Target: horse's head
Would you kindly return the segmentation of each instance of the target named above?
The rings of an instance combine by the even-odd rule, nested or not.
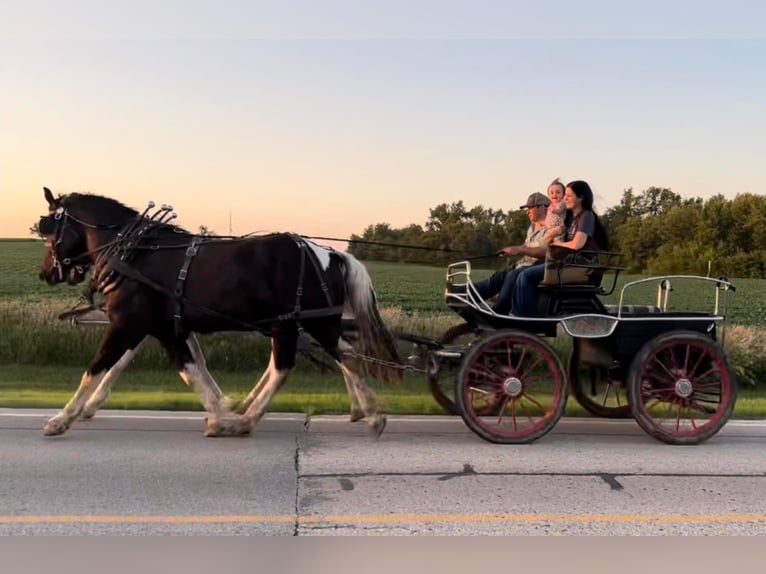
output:
[[[88,252],[85,231],[80,221],[70,215],[66,205],[66,196],[55,198],[49,188],[44,188],[44,194],[48,204],[49,213],[41,217],[39,223],[39,231],[45,240],[46,250],[39,275],[41,279],[52,285],[64,282],[73,285],[83,281],[90,266],[90,262],[85,256]]]

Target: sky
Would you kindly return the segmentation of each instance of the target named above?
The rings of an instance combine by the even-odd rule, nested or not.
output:
[[[311,236],[347,237],[381,221],[396,227],[426,223],[430,207],[456,201],[498,209],[515,209],[554,178],[588,180],[601,211],[618,203],[626,188],[668,187],[685,197],[761,193],[757,180],[766,149],[766,41],[756,22],[766,21],[766,9],[756,2],[667,2],[617,9],[607,2],[457,2],[229,2],[98,3],[75,0],[66,12],[56,4],[30,0],[13,7],[0,25],[0,237],[30,237],[28,229],[46,209],[42,186],[59,193],[90,192],[109,196],[141,211],[149,200],[174,206],[180,225],[195,231],[201,224],[221,234],[234,234],[288,230]]]

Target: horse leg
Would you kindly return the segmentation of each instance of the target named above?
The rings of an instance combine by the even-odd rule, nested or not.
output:
[[[108,328],[95,357],[83,375],[79,387],[70,400],[60,412],[46,421],[43,430],[44,435],[49,436],[62,434],[70,427],[72,422],[81,414],[95,388],[104,383],[107,390],[113,383],[134,357],[137,348],[146,335],[142,332],[132,332],[126,327],[112,322]]]
[[[344,334],[342,319],[329,317],[328,318],[308,320],[304,322],[304,328],[322,347],[339,364],[342,356],[338,350],[338,341]],[[353,423],[365,418],[365,413],[361,407],[356,387],[353,382],[347,371],[342,369],[342,372],[349,399],[350,407],[349,421]]]
[[[142,339],[132,351],[133,355],[127,358],[127,354],[123,356],[126,360],[119,360],[106,374],[87,400],[79,416],[80,419],[91,419],[106,401],[110,394],[112,385],[133,357],[137,354],[145,339]]]
[[[352,350],[351,345],[341,338],[338,343],[337,353],[339,357],[337,361],[346,380],[347,387],[351,388],[358,399],[361,409],[367,419],[371,431],[376,437],[380,436],[386,425],[386,416],[377,412],[377,400],[365,379],[364,364],[358,359],[345,354]]]
[[[342,369],[345,386],[346,386],[350,404],[350,408],[349,423],[357,422],[365,417],[365,413],[361,407],[359,397],[357,393],[357,390],[351,378],[347,373],[347,371]]]
[[[235,411],[239,414],[244,414],[260,393],[275,370],[274,361],[274,346],[273,339],[271,343],[272,349],[270,356],[269,363],[267,368],[264,372],[259,380],[243,401],[242,401]]]
[[[365,366],[362,361],[353,357],[349,353],[354,350],[352,346],[342,335],[342,324],[339,320],[337,325],[317,322],[312,324],[307,321],[303,324],[306,331],[310,333],[336,361],[342,371],[351,406],[350,421],[354,422],[366,417],[371,430],[377,437],[382,433],[386,424],[386,417],[377,413],[376,397],[365,381]]]
[[[247,434],[250,428],[245,427],[235,418],[230,413],[227,399],[214,379],[207,369],[204,357],[195,336],[191,333],[185,340],[174,337],[161,338],[160,341],[185,383],[197,392],[201,402],[208,414],[206,421],[205,436],[225,436]]]
[[[215,395],[218,399],[221,408],[227,411],[231,410],[232,402],[228,396],[224,394],[207,369],[206,364],[206,360],[200,346],[197,338],[194,333],[190,333],[186,341],[193,359],[204,373],[206,374],[210,387]]]
[[[263,416],[273,396],[285,382],[290,372],[295,366],[298,332],[294,324],[284,323],[275,325],[272,329],[272,352],[269,367],[259,383],[263,387],[257,392],[255,387],[250,394],[255,396],[242,416],[242,420],[249,426],[255,425]]]

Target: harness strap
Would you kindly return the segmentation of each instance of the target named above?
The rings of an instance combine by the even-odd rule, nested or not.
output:
[[[257,330],[276,321],[289,320],[300,320],[306,318],[323,317],[342,314],[344,306],[338,305],[326,308],[303,310],[296,316],[292,313],[281,315],[252,322],[245,322],[216,311],[187,298],[183,297],[186,303],[194,306],[209,314],[247,328]],[[170,290],[150,279],[120,259],[115,258],[113,265],[114,270],[127,278],[141,283],[158,292],[170,297],[175,297],[175,292]]]
[[[196,243],[196,236],[185,252],[186,257],[177,277],[176,287],[174,293],[175,303],[174,324],[176,336],[179,337],[182,333],[182,307],[184,298],[183,295],[185,283],[192,260],[197,254],[199,249]]]
[[[300,254],[300,260],[296,296],[296,302],[291,316],[296,316],[300,313],[301,307],[301,300],[303,293],[303,288],[305,269],[305,262],[307,247],[306,243],[301,239],[291,234],[291,236],[296,242],[298,246]]]
[[[294,240],[299,248],[301,256],[299,270],[296,304],[293,313],[296,317],[301,314],[301,300],[305,276],[305,260],[307,255],[313,267],[320,284],[321,289],[324,294],[328,307],[333,307],[332,300],[326,280],[326,273],[322,270],[316,255],[305,240],[301,236],[291,233],[287,234]]]

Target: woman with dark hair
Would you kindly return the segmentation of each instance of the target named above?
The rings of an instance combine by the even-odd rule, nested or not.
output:
[[[577,180],[569,183],[566,187],[564,197],[567,209],[564,224],[560,228],[559,232],[565,234],[563,241],[555,242],[551,245],[567,248],[576,251],[584,250],[595,251],[608,249],[608,240],[606,232],[598,217],[593,210],[593,193],[586,181]],[[545,265],[538,265],[525,270],[518,275],[513,295],[512,315],[521,316],[534,316],[539,314],[537,303],[537,289],[544,276]]]

